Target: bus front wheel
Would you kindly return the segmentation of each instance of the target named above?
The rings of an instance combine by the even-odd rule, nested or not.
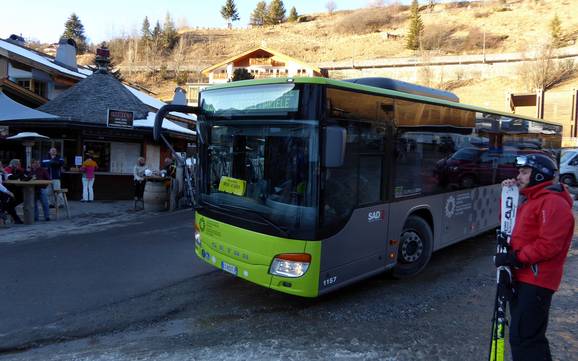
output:
[[[430,226],[423,218],[416,216],[410,216],[407,220],[400,236],[398,252],[397,263],[393,270],[393,276],[396,278],[405,278],[413,276],[422,271],[430,260],[433,248],[433,235]]]

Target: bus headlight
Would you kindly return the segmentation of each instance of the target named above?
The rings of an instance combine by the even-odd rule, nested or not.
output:
[[[307,271],[309,267],[311,260],[311,256],[308,254],[282,254],[275,256],[271,265],[269,272],[273,275],[292,278],[302,277]]]

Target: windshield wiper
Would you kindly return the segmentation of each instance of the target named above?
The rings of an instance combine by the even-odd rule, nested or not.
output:
[[[243,211],[253,214],[257,215],[258,217],[266,223],[274,228],[285,236],[287,237],[289,233],[280,226],[259,212],[252,209],[247,208],[239,206],[229,205],[224,206],[231,209],[233,209]]]
[[[214,203],[203,200],[203,202],[213,207],[222,211],[239,210],[248,213],[256,215],[263,221],[275,229],[280,233],[286,237],[289,236],[288,232],[280,226],[259,212],[251,209],[239,206],[229,205],[218,205]]]

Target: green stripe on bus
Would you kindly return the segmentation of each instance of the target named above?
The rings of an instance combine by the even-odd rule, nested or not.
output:
[[[195,245],[195,251],[198,257],[217,268],[227,271],[228,266],[236,266],[236,276],[265,287],[290,294],[307,297],[314,297],[318,295],[319,273],[320,268],[321,242],[315,241],[295,240],[272,236],[233,226],[204,216],[196,212],[196,221],[200,228],[201,240],[201,245]],[[269,268],[275,256],[284,253],[309,253],[312,259],[309,269],[301,278],[290,278],[274,276],[269,273]]]

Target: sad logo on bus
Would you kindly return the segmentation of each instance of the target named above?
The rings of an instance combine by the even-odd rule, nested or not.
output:
[[[383,210],[379,210],[375,211],[372,211],[368,213],[368,222],[371,223],[376,222],[383,221],[383,216],[384,218],[383,212],[384,214]]]

